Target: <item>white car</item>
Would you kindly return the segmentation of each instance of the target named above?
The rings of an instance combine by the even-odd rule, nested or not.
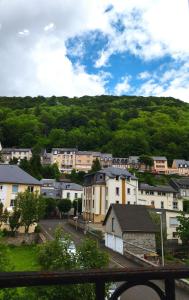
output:
[[[75,245],[73,241],[71,241],[68,248],[68,253],[70,254],[74,254],[75,256],[76,252],[76,248]],[[64,238],[61,238],[61,242],[62,244],[66,242]]]

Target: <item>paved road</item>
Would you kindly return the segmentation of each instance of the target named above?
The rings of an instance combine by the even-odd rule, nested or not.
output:
[[[67,221],[63,220],[44,220],[40,222],[41,227],[44,229],[46,236],[49,239],[53,239],[54,232],[56,227],[59,225],[61,225],[63,229],[66,233],[69,233],[76,246],[80,244],[85,237],[83,233],[80,231],[75,229],[74,227],[67,223]],[[155,293],[154,291],[147,287],[143,286],[137,286],[137,287],[130,289],[122,295],[121,300],[159,300],[159,298]],[[100,247],[104,248],[109,254],[110,258],[110,268],[120,267],[137,268],[140,266],[133,262],[132,262],[123,256],[102,246]],[[181,289],[177,288],[176,289],[176,300],[189,300],[189,293]],[[156,282],[162,289],[164,288],[164,284],[160,281],[156,281]]]

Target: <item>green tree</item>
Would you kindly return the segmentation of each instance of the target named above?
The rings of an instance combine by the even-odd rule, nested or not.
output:
[[[61,214],[61,218],[62,216],[62,214],[67,214],[70,210],[72,206],[71,200],[69,199],[60,199],[57,204],[59,210]]]
[[[88,172],[91,173],[96,172],[102,169],[101,168],[100,162],[98,158],[94,159],[96,160],[93,160],[92,166],[90,171]]]
[[[20,210],[18,210],[14,208],[13,212],[12,213],[11,215],[10,213],[8,220],[9,220],[9,224],[11,231],[12,236],[14,236],[16,232],[20,226],[20,218],[21,214]]]
[[[53,213],[55,213],[57,205],[57,200],[53,198],[44,198],[45,206],[45,212],[44,217],[47,217],[45,218],[52,216]]]
[[[151,169],[153,165],[153,159],[149,156],[145,155],[141,155],[139,158],[139,162],[140,164],[144,164],[146,169],[152,170]]]
[[[20,211],[20,225],[25,227],[25,233],[28,233],[29,229],[30,226],[36,223],[44,216],[45,208],[45,203],[44,198],[40,196],[36,191],[36,193],[32,193],[27,190],[23,193],[19,193],[16,198],[15,205],[15,209],[19,211]]]
[[[177,217],[177,219],[179,222],[180,223],[176,230],[177,230],[178,235],[182,241],[182,242],[184,245],[188,245],[189,241],[189,217],[186,217],[184,212],[182,212],[180,216]]]
[[[88,239],[82,243],[80,247],[76,250],[76,254],[69,251],[69,247],[71,242],[70,237],[62,233],[64,232],[59,227],[56,231],[54,240],[46,242],[46,243],[39,245],[38,256],[38,260],[42,271],[66,271],[78,269],[92,269],[90,268],[102,269],[108,266],[109,260],[107,253],[104,252],[99,249],[97,244],[95,241]],[[80,284],[76,285],[73,285],[71,289],[70,286],[53,286],[46,288],[33,288],[33,298],[29,297],[32,299],[57,300],[57,299],[70,300],[95,300],[95,286],[92,284]]]
[[[10,160],[9,164],[13,165],[17,165],[18,163],[18,159],[16,157],[12,157],[14,158]]]

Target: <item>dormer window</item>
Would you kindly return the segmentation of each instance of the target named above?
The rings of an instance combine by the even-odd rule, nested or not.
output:
[[[116,176],[116,180],[118,181],[119,180],[119,176]]]

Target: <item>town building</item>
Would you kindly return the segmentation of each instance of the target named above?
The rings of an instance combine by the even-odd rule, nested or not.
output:
[[[52,148],[51,154],[51,164],[57,163],[55,164],[57,164],[60,171],[60,172],[65,173],[71,173],[72,170],[76,168],[76,154],[78,150],[75,148]]]
[[[138,200],[138,179],[126,170],[112,167],[108,167],[95,173],[85,175],[84,185],[83,206],[83,215],[84,219],[89,220],[95,223],[103,221],[106,214],[111,204],[119,203],[122,204],[136,204]]]
[[[148,254],[151,252],[156,252],[156,247],[155,234],[158,230],[156,226],[153,222],[145,206],[139,205],[112,204],[109,209],[104,220],[103,224],[105,228],[105,245],[109,248],[122,254],[124,254],[128,251],[133,253],[137,255],[143,255]]]
[[[178,159],[174,159],[172,164],[172,168],[170,168],[170,173],[173,174],[177,174],[181,176],[189,176],[189,161]]]
[[[96,158],[100,160],[100,152],[86,151],[78,151],[76,157],[76,171],[82,171],[87,172],[91,169],[93,162]]]
[[[7,209],[9,211],[7,212],[12,212],[13,208],[15,204],[15,199],[18,194],[18,193],[27,191],[28,190],[31,192],[36,192],[40,193],[40,189],[41,185],[40,181],[39,181],[24,171],[16,165],[0,164],[0,201],[3,205],[3,209]],[[33,226],[31,226],[30,230],[32,231],[34,230]],[[18,230],[22,231],[22,227]]]
[[[152,158],[153,160],[153,164],[154,162],[152,169],[154,173],[163,174],[168,174],[168,167],[167,158],[163,156],[153,156]]]
[[[115,156],[112,160],[112,167],[118,168],[127,169],[129,168],[128,159],[129,158],[121,158],[117,157],[116,159]]]
[[[178,197],[178,193],[173,187],[168,185],[164,185],[152,186],[145,183],[143,183],[139,185],[138,194],[138,204],[149,206],[159,209],[167,209],[179,211],[179,210],[183,210],[183,201],[182,199]]]
[[[68,181],[63,181],[57,182],[56,180],[52,179],[42,179],[41,182],[42,186],[41,191],[41,193],[44,197],[58,199],[69,199],[72,201],[83,197],[83,188],[81,185]]]
[[[182,198],[184,200],[189,200],[189,177],[186,177],[182,178],[171,178],[170,181],[170,185],[178,192],[179,198]]]
[[[4,148],[1,150],[2,158],[3,162],[8,164],[13,158],[16,158],[18,160],[18,164],[22,159],[25,159],[30,160],[32,157],[32,152],[30,148]]]

